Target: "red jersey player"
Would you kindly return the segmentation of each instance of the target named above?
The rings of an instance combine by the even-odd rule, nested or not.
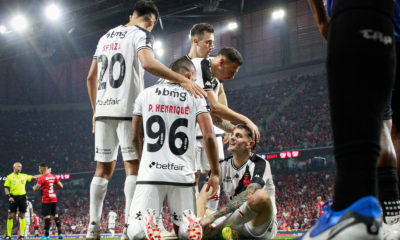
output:
[[[45,224],[45,235],[40,239],[49,239],[50,219],[50,215],[52,215],[56,224],[58,230],[59,238],[60,239],[64,238],[61,231],[61,223],[57,213],[57,197],[54,189],[59,189],[63,188],[62,183],[57,179],[55,175],[51,174],[51,171],[45,163],[41,163],[39,166],[39,170],[42,175],[38,180],[37,184],[33,188],[35,191],[41,188],[42,196],[42,214],[44,218]]]
[[[40,220],[39,216],[37,216],[34,212],[33,216],[33,220],[34,224],[35,235],[33,236],[37,237],[39,236],[39,234]]]
[[[322,202],[322,198],[323,197],[319,196],[317,198],[317,203],[318,217],[319,217],[324,213],[323,209],[323,205],[325,204],[323,200]]]

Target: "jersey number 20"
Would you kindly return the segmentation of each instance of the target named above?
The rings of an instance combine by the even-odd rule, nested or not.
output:
[[[125,60],[122,54],[121,53],[117,53],[112,56],[110,63],[109,73],[109,83],[112,88],[117,88],[121,86],[124,79],[126,67]],[[102,82],[105,73],[108,67],[108,60],[107,56],[101,54],[98,58],[98,63],[101,63],[101,67],[100,74],[98,82],[98,90],[101,90],[106,89],[106,81]],[[116,62],[119,62],[120,66],[120,73],[118,78],[116,79],[115,80],[113,74],[114,66]]]

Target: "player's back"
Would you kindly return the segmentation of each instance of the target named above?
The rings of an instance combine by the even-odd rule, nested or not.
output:
[[[96,118],[99,119],[103,117],[112,118],[132,118],[132,109],[134,101],[137,96],[144,88],[144,82],[143,78],[144,72],[138,57],[138,51],[145,48],[152,49],[153,39],[150,33],[144,29],[137,26],[125,26],[121,25],[108,31],[99,41],[94,58],[97,58],[98,64],[98,89],[96,103]]]
[[[143,119],[143,125],[145,137],[142,158],[142,163],[139,172],[138,182],[149,181],[155,181],[161,184],[178,183],[194,183],[194,166],[195,152],[194,143],[196,139],[196,119],[198,114],[208,112],[205,100],[200,98],[194,98],[193,95],[179,85],[166,82],[152,86],[144,90],[139,96],[135,104],[135,115],[139,111]],[[141,112],[136,108],[142,108]]]
[[[57,202],[57,198],[55,190],[55,184],[56,186],[59,182],[59,181],[56,176],[51,173],[45,173],[39,178],[37,184],[41,185],[42,198],[42,202],[45,203]]]

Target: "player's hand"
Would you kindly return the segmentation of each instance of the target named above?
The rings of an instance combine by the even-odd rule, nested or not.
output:
[[[326,41],[328,37],[328,29],[329,23],[327,22],[325,23],[320,23],[318,24],[319,30],[321,34],[325,39]]]
[[[224,139],[223,140],[223,144],[225,144],[229,143],[230,138],[232,134],[228,132],[225,132]]]
[[[209,197],[208,196],[208,200],[212,199],[218,192],[219,186],[219,176],[217,175],[212,174],[208,181],[207,187],[206,188],[206,192],[209,192],[211,187],[211,191],[212,191]]]
[[[14,198],[12,197],[10,197],[9,200],[10,203],[13,203],[14,202]]]
[[[94,135],[95,131],[95,120],[96,116],[94,112],[92,119],[92,132]]]
[[[258,127],[251,121],[250,121],[246,123],[246,126],[252,131],[254,138],[255,142],[259,142],[260,137],[260,133]]]
[[[205,91],[197,84],[194,81],[188,80],[183,83],[181,83],[181,86],[189,91],[196,97],[207,97],[207,95]]]

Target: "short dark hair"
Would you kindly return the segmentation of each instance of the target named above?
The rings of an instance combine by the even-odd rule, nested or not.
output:
[[[143,16],[147,19],[145,20],[151,20],[151,16],[149,15],[154,15],[157,21],[159,17],[159,11],[157,7],[153,1],[151,0],[138,0],[134,6],[133,12],[136,12],[139,17]]]
[[[41,163],[40,162],[39,167],[43,168],[47,168],[48,167],[46,163]]]
[[[171,69],[176,72],[178,72],[183,69],[189,72],[195,72],[195,68],[193,62],[185,56],[184,56],[174,61],[171,65]]]
[[[199,38],[203,37],[204,33],[205,32],[214,33],[214,29],[212,25],[207,23],[200,23],[193,25],[193,26],[190,31],[191,38],[195,37],[193,36],[198,36]]]
[[[249,127],[245,126],[247,125],[242,124],[238,124],[236,125],[235,125],[234,129],[236,129],[236,128],[245,130],[249,138],[253,139],[253,134]]]
[[[240,67],[243,63],[243,59],[242,56],[238,50],[232,47],[225,47],[220,50],[217,55],[221,55],[223,56],[230,61],[234,63],[237,63]]]

